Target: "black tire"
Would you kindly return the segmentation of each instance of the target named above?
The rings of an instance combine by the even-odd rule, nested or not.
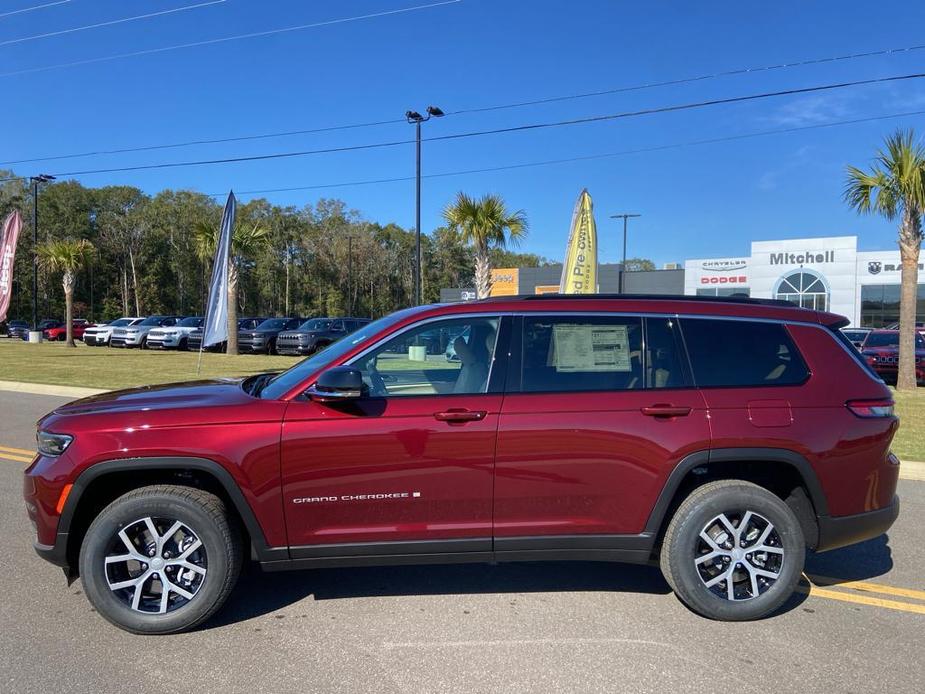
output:
[[[180,342],[178,344],[178,350],[181,351],[187,351],[189,350],[188,343],[188,339],[184,337],[185,338],[181,338]]]
[[[146,335],[145,337],[143,337],[138,347],[142,350],[144,350],[148,349],[147,339]]]
[[[660,556],[660,566],[665,578],[679,599],[692,610],[708,618],[725,621],[743,621],[759,619],[779,609],[793,594],[802,573],[805,557],[805,539],[799,522],[792,510],[774,494],[755,484],[738,480],[724,480],[706,484],[694,490],[681,504],[672,518],[665,535]],[[778,570],[778,578],[768,585],[760,583],[766,578],[757,576],[758,596],[754,595],[751,570],[746,568],[736,570],[732,565],[758,567],[749,554],[744,557],[731,557],[727,563],[724,546],[722,554],[712,550],[701,538],[701,531],[709,530],[714,520],[725,514],[733,525],[733,531],[742,532],[741,521],[748,510],[752,512],[750,526],[759,532],[766,522],[773,526],[768,544],[774,544],[783,551],[782,555],[763,551],[765,569]],[[728,599],[728,583],[724,578],[712,589],[705,585],[722,574],[732,576],[734,599]],[[726,533],[731,540],[731,551],[747,552],[749,546],[757,546],[757,542],[741,547],[735,546],[735,537]],[[716,561],[695,566],[695,559],[716,554]]]
[[[276,339],[271,339],[268,344],[267,349],[267,355],[277,355],[276,346]]]
[[[89,527],[80,549],[79,566],[84,591],[91,603],[104,618],[121,629],[138,634],[166,634],[189,630],[205,621],[221,607],[231,592],[240,574],[243,557],[241,536],[234,519],[230,518],[221,499],[210,493],[190,487],[167,485],[157,485],[139,488],[116,499],[97,516]],[[205,558],[205,571],[189,600],[174,593],[175,606],[160,614],[133,609],[128,594],[138,589],[126,588],[118,594],[110,588],[105,557],[120,553],[119,532],[126,528],[126,533],[146,518],[162,519],[165,526],[176,520],[190,529],[201,542],[202,554],[191,555]],[[144,582],[150,591],[154,583]],[[156,571],[152,560],[151,572]]]

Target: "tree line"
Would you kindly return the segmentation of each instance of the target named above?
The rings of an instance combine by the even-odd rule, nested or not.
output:
[[[41,184],[38,200],[39,246],[67,239],[88,241],[92,246],[88,263],[75,279],[73,291],[74,315],[99,322],[120,316],[165,313],[201,315],[207,298],[212,256],[204,252],[203,231],[218,227],[222,206],[210,196],[191,191],[166,189],[152,196],[131,186],[87,187],[73,180]],[[323,198],[300,207],[275,205],[259,197],[238,205],[238,224],[244,228],[259,228],[265,238],[236,259],[238,315],[353,315],[375,318],[412,304],[415,232],[392,223],[383,224],[368,220],[341,200]],[[438,302],[440,288],[474,286],[477,258],[486,250],[448,225],[422,235],[423,301]],[[22,179],[0,183],[0,218],[17,207],[25,220],[16,255],[10,318],[30,318],[32,301],[32,188]],[[39,318],[61,318],[66,307],[59,277],[47,262],[40,269],[38,289]],[[492,247],[488,251],[492,267],[538,266],[547,262],[543,257]],[[14,173],[0,171],[0,178],[11,178]]]

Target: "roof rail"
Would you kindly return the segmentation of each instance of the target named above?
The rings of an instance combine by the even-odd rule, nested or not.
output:
[[[576,300],[611,300],[615,299],[634,300],[680,301],[724,303],[754,305],[762,305],[795,308],[801,308],[788,300],[729,296],[704,296],[665,294],[570,294],[549,293],[537,295],[522,294],[516,295],[492,297],[480,300],[480,302],[491,302],[517,300],[533,301]]]

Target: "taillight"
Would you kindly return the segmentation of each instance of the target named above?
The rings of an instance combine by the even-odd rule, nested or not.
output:
[[[893,417],[894,413],[894,401],[887,399],[881,400],[853,400],[846,403],[847,408],[855,415],[859,417],[866,418]]]

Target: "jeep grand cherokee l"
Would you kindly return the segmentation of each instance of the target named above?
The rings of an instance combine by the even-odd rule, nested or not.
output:
[[[582,560],[657,563],[679,598],[702,616],[742,621],[770,614],[789,598],[801,576],[806,548],[823,551],[866,540],[887,531],[897,516],[899,461],[889,450],[898,423],[889,391],[840,331],[845,318],[773,301],[695,297],[572,297],[545,295],[411,308],[380,319],[280,374],[155,386],[93,396],[61,407],[38,421],[38,456],[25,472],[24,495],[40,555],[81,579],[89,602],[110,622],[135,633],[169,633],[191,628],[211,616],[229,596],[245,559],[254,558],[267,571],[331,566],[483,561]],[[453,335],[457,362],[418,347]]]

